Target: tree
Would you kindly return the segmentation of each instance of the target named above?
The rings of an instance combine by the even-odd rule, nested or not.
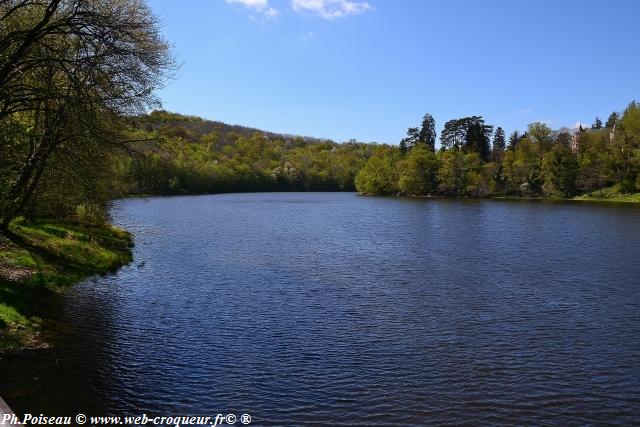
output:
[[[541,167],[539,162],[537,145],[532,143],[528,136],[517,143],[516,151],[509,151],[505,153],[504,164],[507,183],[511,191],[522,194],[531,195],[539,193],[541,181]]]
[[[434,152],[426,147],[418,144],[409,154],[407,158],[400,166],[400,176],[398,182],[399,189],[403,194],[413,196],[422,196],[430,194],[435,191],[437,182],[438,161]]]
[[[514,151],[516,148],[521,139],[519,132],[516,130],[510,134],[508,146],[508,150]]]
[[[530,141],[537,145],[538,152],[539,156],[539,167],[542,168],[543,158],[544,154],[551,146],[553,142],[551,137],[552,131],[549,126],[543,123],[539,122],[535,122],[528,125],[527,133],[529,137]]]
[[[505,131],[501,127],[497,127],[494,136],[492,147],[492,153],[494,161],[500,162],[504,154],[506,147]]]
[[[441,144],[444,149],[456,148],[458,149],[463,148],[468,152],[474,151],[479,153],[484,160],[488,160],[490,153],[489,141],[494,127],[486,125],[481,115],[451,120],[446,122],[441,133]]]
[[[578,162],[572,150],[568,147],[555,144],[545,155],[543,169],[544,181],[544,191],[549,194],[559,191],[564,193],[565,197],[569,197],[575,190],[578,167]]]
[[[483,161],[488,161],[491,153],[490,144],[490,137],[493,130],[493,126],[487,125],[485,123],[481,116],[474,116],[466,119],[466,125],[467,127],[465,141],[465,149],[469,152],[477,152]]]
[[[399,146],[400,151],[403,155],[407,153],[408,149],[406,140],[404,138],[400,141]]]
[[[553,134],[552,138],[556,144],[559,144],[568,147],[570,147],[572,139],[571,131],[567,128],[564,127],[557,131],[554,131]]]
[[[465,118],[459,119],[450,120],[446,122],[440,136],[442,148],[447,149],[455,148],[458,149],[462,148],[466,140],[469,118]]]
[[[412,149],[419,141],[419,129],[416,127],[412,127],[408,128],[406,133],[407,137],[403,138],[400,142],[404,142],[408,149]]]
[[[593,129],[597,130],[602,128],[603,126],[603,124],[599,117],[596,116],[594,122],[591,127]]]
[[[619,118],[619,114],[616,112],[612,112],[606,122],[605,127],[608,129],[612,129],[615,125],[617,122]]]
[[[609,144],[609,148],[611,155],[611,168],[621,192],[634,192],[640,179],[640,106],[633,101],[625,110],[619,121],[619,130],[617,130],[613,139]]]
[[[468,179],[465,162],[465,153],[461,150],[447,150],[440,153],[440,167],[438,171],[438,190],[441,194],[450,195],[462,195],[466,189]]]
[[[466,175],[466,182],[465,193],[470,196],[475,197],[486,197],[490,192],[488,174],[488,168],[478,152],[471,152],[464,155],[464,163]]]
[[[77,153],[97,142],[102,146],[127,146],[121,128],[122,118],[143,113],[157,102],[152,90],[159,86],[172,66],[168,45],[161,37],[158,24],[143,0],[59,0],[39,1],[33,0],[0,2],[0,123],[2,152],[13,151],[12,165],[2,167],[1,186],[0,229],[6,229],[11,219],[20,213],[30,201],[51,161],[61,152]],[[8,136],[16,122],[26,124],[19,135]],[[71,161],[67,166],[72,169],[79,165]]]
[[[398,190],[397,186],[398,178],[392,151],[387,147],[382,147],[371,157],[367,161],[364,166],[357,174],[355,180],[355,184],[357,191],[364,194],[379,195],[385,195],[396,194]]]
[[[607,162],[608,152],[608,134],[605,132],[593,132],[584,135],[580,143],[578,153],[578,167],[577,186],[589,195],[595,190],[601,190],[604,186],[607,180],[608,174]]]
[[[434,152],[435,149],[435,143],[437,134],[435,128],[435,121],[433,117],[428,113],[424,115],[418,139],[421,143],[425,144],[427,148]]]

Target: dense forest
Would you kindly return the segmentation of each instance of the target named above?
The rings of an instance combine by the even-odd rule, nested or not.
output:
[[[0,229],[6,230],[13,219],[22,216],[30,218],[73,218],[91,222],[106,221],[106,204],[113,198],[137,194],[192,194],[257,191],[353,191],[381,195],[486,197],[490,196],[561,197],[605,192],[634,193],[640,188],[640,108],[634,101],[621,113],[612,113],[604,125],[599,118],[589,128],[553,130],[543,123],[531,123],[523,133],[514,132],[508,138],[502,128],[487,124],[480,115],[446,121],[439,136],[433,116],[426,114],[419,126],[410,128],[397,146],[353,141],[344,143],[272,133],[158,110],[159,101],[152,95],[175,67],[166,41],[161,38],[158,25],[144,0],[101,0],[14,0],[0,2]]]
[[[486,124],[481,116],[466,117],[446,122],[440,135],[440,149],[435,149],[436,136],[435,123],[431,115],[426,114],[420,127],[409,128],[406,137],[397,146],[379,146],[356,177],[356,189],[364,194],[423,196],[433,195],[478,197],[499,196],[536,197],[569,197],[581,194],[590,195],[594,193],[620,194],[633,193],[640,190],[640,106],[633,101],[622,113],[612,112],[605,124],[597,117],[591,127],[587,128],[553,130],[542,122],[531,123],[523,133],[515,131],[507,138],[503,129]]]
[[[326,140],[270,133],[161,111],[156,111],[146,116],[138,118],[136,125],[131,130],[132,139],[150,141],[132,146],[143,155],[140,162],[130,156],[120,156],[116,157],[117,171],[112,174],[121,186],[120,194],[194,194],[228,192],[265,191],[353,191],[355,176],[372,152],[372,145],[353,141],[341,144]]]

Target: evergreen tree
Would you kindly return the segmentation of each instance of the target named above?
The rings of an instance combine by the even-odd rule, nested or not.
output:
[[[402,140],[407,144],[407,145],[409,149],[413,148],[419,141],[419,135],[420,133],[419,128],[415,127],[411,127],[407,129],[407,137]]]
[[[511,134],[509,138],[508,149],[509,150],[514,151],[516,148],[521,138],[519,132],[516,130],[511,133]]]
[[[480,154],[481,159],[485,161],[489,160],[491,151],[490,148],[490,136],[493,130],[493,127],[485,124],[483,118],[480,116],[474,116],[467,119],[467,129],[465,141],[465,147],[468,152],[476,152]]]
[[[418,138],[419,142],[424,143],[428,149],[434,151],[436,138],[435,122],[434,118],[428,113],[423,117],[422,125],[419,134]]]
[[[603,124],[599,117],[596,116],[594,122],[591,127],[593,129],[602,129],[603,125]]]
[[[497,127],[494,136],[492,147],[492,152],[494,160],[498,160],[499,161],[504,153],[506,146],[505,132],[501,127]]]
[[[399,146],[400,151],[403,155],[407,153],[408,149],[406,139],[404,138],[400,141]]]
[[[446,122],[440,136],[441,144],[443,149],[449,149],[454,148],[458,149],[462,147],[466,138],[469,118],[464,118],[460,119],[454,119]]]
[[[606,128],[611,129],[612,129],[617,122],[619,118],[619,114],[616,112],[612,112],[607,121],[605,125]]]

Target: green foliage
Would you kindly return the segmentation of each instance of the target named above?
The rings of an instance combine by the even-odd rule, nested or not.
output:
[[[603,125],[603,124],[600,118],[598,117],[596,117],[593,124],[592,124],[591,128],[597,130],[602,129]]]
[[[557,192],[562,192],[567,198],[575,192],[576,180],[578,172],[578,162],[575,155],[570,148],[559,144],[553,146],[549,152],[545,155],[543,166],[544,184],[544,190],[546,194],[553,194]]]
[[[390,195],[398,193],[398,175],[395,157],[399,157],[399,153],[393,148],[387,146],[383,146],[378,149],[374,155],[370,157],[355,178],[355,184],[357,191],[364,194],[377,195]]]
[[[606,122],[605,127],[608,129],[612,129],[616,124],[619,119],[619,115],[617,112],[613,112],[609,117]]]
[[[490,144],[490,136],[494,126],[486,125],[482,117],[476,116],[470,118],[467,124],[467,128],[465,144],[465,148],[467,152],[475,152],[479,154],[480,158],[484,161],[490,160],[489,159],[491,151]]]
[[[85,224],[54,222],[31,222],[19,217],[10,223],[11,239],[0,236],[0,350],[38,346],[37,334],[41,321],[37,316],[39,307],[50,293],[59,287],[74,283],[89,275],[105,273],[131,261],[131,236],[123,230],[108,226],[89,226]]]
[[[454,149],[444,151],[440,153],[440,168],[438,172],[438,189],[441,194],[448,195],[463,195],[467,185],[468,179],[465,162],[465,155],[463,151],[458,149]]]
[[[610,161],[610,166],[612,174],[621,191],[625,193],[632,193],[636,191],[636,186],[640,172],[640,107],[633,101],[624,112],[619,122],[619,127],[614,134],[613,140],[609,143]]]
[[[490,188],[488,168],[484,166],[488,164],[484,162],[479,153],[475,152],[465,154],[466,179],[467,182],[465,195],[473,197],[487,197],[490,193]]]
[[[506,140],[505,133],[502,127],[497,127],[494,136],[492,147],[492,157],[494,161],[500,161],[506,149]]]
[[[599,132],[590,132],[581,136],[577,155],[578,159],[578,164],[577,187],[589,195],[594,191],[602,191],[609,178],[610,171],[608,165],[610,161],[610,156],[608,143],[610,134],[606,131]]]
[[[425,146],[419,145],[410,152],[406,159],[402,161],[399,165],[400,174],[398,182],[398,189],[403,194],[413,196],[420,196],[432,194],[437,190],[437,181],[438,161],[434,152],[430,150]]]
[[[145,156],[135,161],[124,155],[115,155],[115,180],[122,194],[199,194],[228,192],[283,191],[354,191],[355,177],[373,150],[375,146],[354,141],[342,144],[331,142],[257,132],[245,137],[238,134],[230,139],[228,126],[202,120],[180,121],[164,123],[153,117],[151,131],[146,117],[142,118],[130,130],[131,138],[147,141],[156,140],[155,145],[144,142],[133,146]],[[199,127],[192,128],[194,121]]]
[[[481,115],[451,120],[445,123],[444,128],[441,134],[441,144],[444,149],[458,148],[462,148],[467,152],[477,152],[483,160],[488,160],[490,153],[490,136],[494,126],[486,125]]]
[[[445,196],[484,197],[495,195],[530,197],[573,197],[580,190],[594,197],[604,197],[604,188],[610,188],[622,194],[640,191],[640,107],[633,101],[622,114],[612,114],[609,122],[615,122],[615,127],[603,127],[597,119],[590,129],[581,128],[573,132],[565,128],[553,131],[548,125],[539,122],[531,123],[524,134],[515,131],[509,136],[508,147],[503,128],[496,128],[490,158],[488,144],[492,126],[486,125],[480,115],[447,121],[441,134],[442,148],[432,157],[422,144],[405,153],[403,143],[399,148],[403,160],[394,163],[391,157],[379,153],[370,160],[360,174],[356,189],[369,194],[392,194],[396,192],[410,196],[440,195]],[[411,128],[403,142],[417,140],[419,133],[418,128]],[[614,199],[610,190],[607,199]]]
[[[121,132],[125,119],[141,113],[158,102],[152,91],[162,84],[173,64],[168,45],[161,37],[158,23],[144,0],[96,0],[89,2],[79,0],[57,1],[48,2],[32,1],[2,2],[0,17],[0,146],[0,227],[5,232],[12,219],[20,215],[55,215],[66,216],[75,212],[75,206],[86,201],[96,202],[101,172],[107,171],[105,157],[115,147],[128,148]]]
[[[538,194],[541,184],[541,166],[539,160],[539,153],[538,146],[530,141],[528,137],[518,142],[515,151],[510,151],[505,154],[504,163],[505,174],[507,181],[507,185],[510,193],[521,195],[530,196]]]
[[[640,203],[640,192],[628,194],[621,193],[617,185],[611,187],[605,188],[597,192],[590,195],[583,195],[574,197],[573,200],[588,201],[619,202],[620,203]]]
[[[408,127],[406,134],[407,136],[401,140],[401,144],[403,144],[409,148],[407,149],[411,149],[418,144],[420,137],[420,133],[419,128],[415,127],[410,127],[409,129]]]
[[[509,137],[508,148],[508,149],[514,151],[521,139],[521,137],[518,131],[516,130],[511,133]]]
[[[399,144],[399,149],[400,151],[403,155],[407,153],[408,149],[407,143],[405,139],[402,139]]]
[[[45,254],[43,259],[54,259],[59,263],[75,271],[104,272],[110,271],[130,261],[131,257],[129,249],[132,243],[130,235],[122,230],[109,226],[94,226],[77,223],[45,222],[31,222],[19,217],[10,224],[10,231],[15,237],[23,249],[31,251],[31,256]],[[47,268],[46,264],[41,272],[45,272]]]
[[[423,143],[426,147],[432,151],[436,150],[435,149],[435,143],[437,135],[435,128],[435,120],[430,113],[424,115],[418,138],[419,142]]]

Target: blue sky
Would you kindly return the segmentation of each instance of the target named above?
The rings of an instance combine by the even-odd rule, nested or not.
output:
[[[151,0],[150,5],[161,21],[164,36],[171,42],[180,67],[166,87],[159,92],[164,109],[279,132],[330,138],[338,141],[357,140],[397,143],[409,126],[417,126],[425,112],[433,114],[439,130],[448,119],[481,114],[488,123],[510,130],[524,130],[528,122],[544,121],[554,128],[592,122],[595,114],[605,120],[613,110],[622,110],[632,99],[640,99],[640,37],[636,26],[640,13],[640,1],[632,0],[534,0],[440,1],[414,0]]]

